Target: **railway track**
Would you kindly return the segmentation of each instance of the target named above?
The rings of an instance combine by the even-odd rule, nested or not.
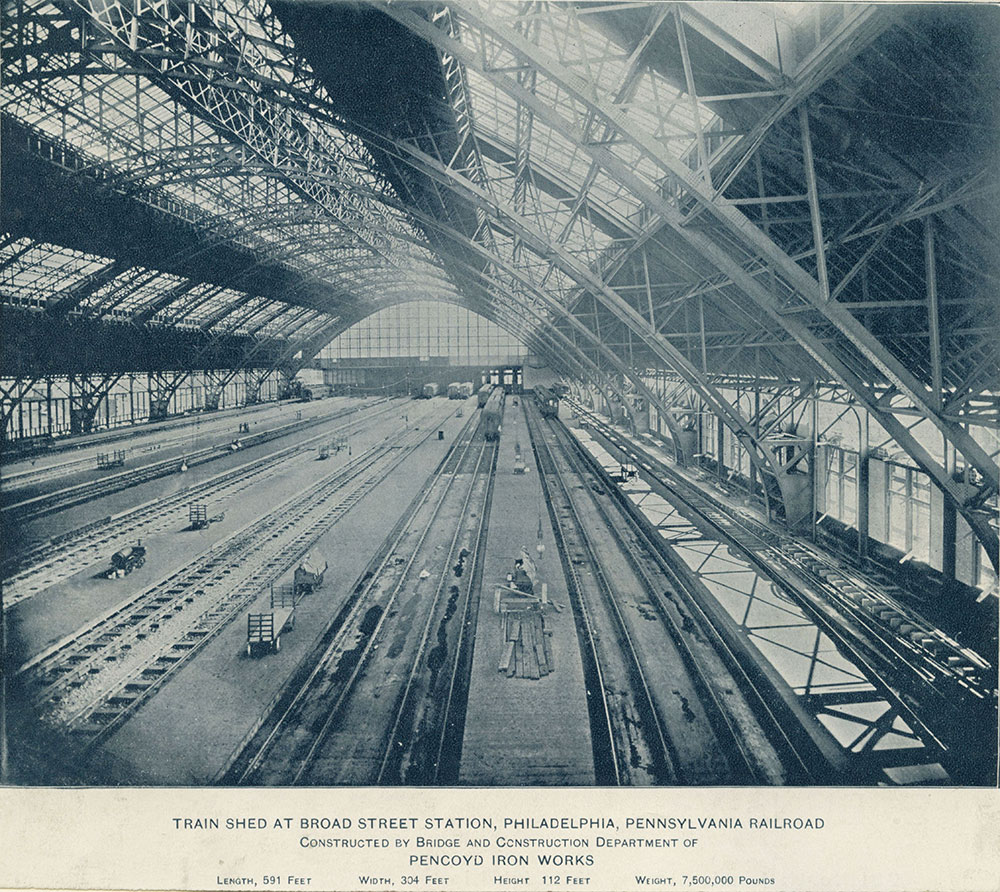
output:
[[[478,435],[479,415],[472,416],[457,444],[413,503],[312,654],[303,662],[299,677],[233,763],[221,782],[258,785],[371,784],[434,784],[457,778],[457,739],[460,743],[475,618],[470,602],[477,589],[497,448]]]
[[[743,555],[753,567],[780,586],[858,666],[928,745],[938,750],[953,777],[973,779],[993,757],[978,751],[995,739],[996,707],[996,668],[977,653],[961,646],[915,611],[858,574],[836,564],[805,543],[767,527],[748,516],[723,505],[672,468],[642,450],[581,407],[575,406],[613,449],[670,487],[661,494],[697,524],[704,524]]]
[[[84,454],[42,467],[14,472],[2,472],[1,476],[6,490],[12,492],[82,471],[94,470],[96,463],[96,452]],[[213,419],[210,414],[202,424],[190,419],[187,425],[177,428],[181,432],[166,436],[171,431],[164,431],[164,437],[142,445],[127,446],[124,451],[129,455],[145,455],[161,449],[188,443],[196,436],[211,436],[218,437],[228,434],[237,434],[238,430],[235,424],[237,417],[233,416],[212,424]],[[106,442],[112,443],[138,436],[150,437],[152,432],[138,427],[129,434]],[[197,427],[193,432],[185,428]]]
[[[536,416],[529,408],[529,427],[564,565],[583,646],[596,682],[588,683],[592,701],[591,716],[598,719],[594,759],[599,783],[740,784],[774,784],[800,781],[809,776],[809,763],[782,730],[759,686],[744,673],[704,616],[698,614],[681,594],[682,587],[628,516],[613,499],[562,428]],[[610,538],[591,534],[597,529],[611,533]]]
[[[300,456],[318,442],[327,439],[343,427],[309,437],[281,450],[207,479],[173,494],[156,499],[111,517],[103,518],[84,527],[39,545],[8,561],[4,581],[4,611],[88,567],[107,559],[109,555],[135,541],[175,527],[186,519],[187,505],[194,501],[220,506],[294,458]],[[395,411],[396,406],[383,406],[365,413],[354,425],[375,423]]]
[[[183,462],[189,468],[222,458],[232,453],[227,445],[215,445],[190,452],[182,458],[174,457],[137,468],[69,486],[56,491],[27,498],[0,508],[0,523],[6,527],[21,525],[62,510],[177,472]],[[241,448],[249,448],[303,431],[315,426],[353,414],[355,410],[349,407],[329,415],[300,420],[266,431],[241,437]]]
[[[231,409],[208,411],[193,411],[189,414],[177,415],[158,421],[148,421],[81,435],[63,436],[45,441],[44,445],[25,449],[16,447],[26,445],[23,441],[14,441],[8,461],[10,465],[35,458],[46,458],[84,448],[102,448],[121,441],[161,433],[168,434],[176,430],[183,430],[218,420],[225,423],[263,412],[283,411],[293,405],[292,401],[281,400]]]
[[[115,729],[173,673],[267,587],[300,559],[312,543],[355,505],[428,436],[429,432],[407,431],[372,448],[289,499],[267,514],[215,545],[192,562],[24,664],[15,677],[26,699],[34,703],[44,723],[69,733],[88,748],[96,745]]]

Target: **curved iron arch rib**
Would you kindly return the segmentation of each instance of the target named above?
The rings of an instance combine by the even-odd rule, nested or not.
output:
[[[803,299],[861,351],[862,355],[920,410],[983,477],[992,493],[1000,486],[1000,469],[964,428],[947,420],[928,398],[928,390],[845,309],[824,298],[818,282],[735,207],[721,203],[708,186],[682,162],[669,156],[649,134],[644,134],[590,84],[525,37],[471,0],[456,0],[448,5],[463,23],[489,35],[526,66],[561,89],[672,178],[747,251],[764,260],[789,290]],[[509,75],[486,64],[486,55],[451,37],[434,25],[400,6],[376,4],[388,14],[482,76],[592,158],[615,180],[626,187],[677,234],[737,285],[835,379],[843,382],[859,401],[927,474],[966,520],[988,552],[995,568],[1000,566],[996,538],[986,513],[978,509],[982,491],[957,481],[927,451],[875,393],[873,388],[849,367],[804,324],[784,314],[776,297],[744,271],[741,265],[705,231],[685,226],[686,220],[680,208],[649,185],[608,148],[581,139],[575,124]],[[744,444],[752,443],[751,456],[760,448],[753,436],[733,415],[708,401]],[[628,323],[640,336],[648,325],[633,311]]]

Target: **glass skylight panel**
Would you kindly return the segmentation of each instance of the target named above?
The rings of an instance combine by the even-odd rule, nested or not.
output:
[[[185,278],[162,272],[140,284],[120,301],[116,301],[114,309],[129,314],[137,312],[185,282]]]
[[[317,311],[297,306],[289,306],[289,309],[274,320],[266,327],[266,333],[258,333],[258,337],[287,338],[294,334],[296,328],[306,320],[313,318]]]
[[[267,242],[289,237],[287,233],[279,234],[265,222],[277,203],[308,208],[310,204],[276,180],[238,169],[228,178],[213,170],[208,178],[198,178],[198,154],[204,158],[205,172],[220,158],[213,145],[224,153],[234,151],[205,123],[194,119],[157,87],[143,80],[137,97],[135,79],[102,75],[73,80],[56,78],[42,85],[43,102],[31,92],[15,87],[13,105],[25,121],[94,155],[98,161],[119,164],[152,186],[159,180],[164,188],[182,200],[247,228],[235,239],[252,247],[266,248]],[[388,225],[412,234],[412,229],[401,213],[367,206],[362,199],[349,194],[339,212],[347,215],[347,227],[328,220],[344,238],[354,238],[347,228],[355,227],[377,241],[384,239],[377,230]],[[359,182],[371,188],[388,188],[369,172],[370,159],[359,140],[349,140],[329,124],[308,120],[307,127],[337,151],[350,151],[348,167]],[[324,258],[324,252],[307,253],[290,251],[286,262],[318,265]],[[194,164],[178,178],[171,172],[189,143],[197,147],[189,153]],[[134,115],[137,99],[143,113]],[[52,115],[52,106],[60,106],[60,114]],[[335,271],[335,264],[327,257],[328,265]]]
[[[230,289],[224,288],[191,309],[185,312],[185,319],[190,323],[199,326],[203,325],[225,308],[232,306],[245,299],[246,294]]]
[[[251,323],[254,318],[262,313],[262,310],[273,311],[273,302],[266,298],[257,296],[251,299],[239,307],[235,307],[233,311],[213,326],[212,331],[222,331],[232,334],[248,334],[253,327]]]
[[[89,275],[109,265],[113,261],[47,243],[36,243],[25,249],[25,240],[18,240],[0,252],[0,261],[16,258],[0,272],[0,286],[8,295],[45,303],[51,297],[76,285]]]
[[[263,299],[260,309],[245,321],[245,328],[248,333],[257,334],[262,331],[276,319],[280,318],[288,309],[290,305],[283,302],[267,299]]]
[[[86,308],[94,308],[117,301],[131,290],[139,287],[151,278],[157,275],[156,271],[139,266],[128,268],[81,301],[80,306]]]
[[[276,337],[280,336],[291,320],[295,318],[300,312],[302,308],[297,306],[287,305],[283,311],[256,332],[257,337]]]
[[[316,314],[314,318],[310,319],[303,324],[298,321],[287,330],[285,334],[286,337],[297,340],[310,338],[329,325],[333,323],[335,317],[329,314],[318,311],[314,311]]]

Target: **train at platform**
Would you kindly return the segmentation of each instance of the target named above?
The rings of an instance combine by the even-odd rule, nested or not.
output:
[[[421,393],[421,397],[427,399],[434,397],[438,394],[439,385],[436,383],[431,382],[424,385]]]
[[[477,393],[478,407],[483,408],[486,404],[494,387],[492,384],[486,383],[480,387]]]
[[[542,386],[536,386],[534,389],[535,400],[540,413],[544,417],[558,417],[559,405],[560,398],[557,392],[553,389]]]
[[[489,396],[483,409],[482,421],[484,432],[484,436],[487,441],[495,441],[499,440],[502,424],[502,418],[505,394],[502,387],[496,387]]]
[[[473,386],[472,382],[454,382],[449,384],[447,392],[449,399],[467,399],[471,397],[473,393]]]

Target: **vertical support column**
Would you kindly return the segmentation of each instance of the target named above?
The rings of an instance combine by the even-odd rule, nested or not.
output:
[[[817,487],[819,476],[817,472],[818,436],[818,383],[814,380],[812,384],[810,399],[811,414],[810,419],[810,449],[808,459],[810,494],[809,516],[812,542],[816,542],[818,534],[817,521],[818,514],[817,509]]]
[[[212,411],[218,410],[224,387],[224,381],[220,379],[215,370],[206,370],[204,376],[205,398],[205,411]]]
[[[120,374],[102,376],[96,383],[90,376],[69,376],[70,401],[70,425],[72,434],[83,434],[92,432],[101,403],[121,376]]]
[[[699,331],[701,356],[702,372],[707,374],[707,352],[704,307],[704,300],[702,296],[699,296],[698,306],[699,314]]]
[[[857,470],[857,482],[856,493],[857,499],[858,553],[859,557],[862,561],[868,557],[870,534],[870,457],[869,434],[869,414],[867,410],[861,408],[860,417],[859,448]]]
[[[46,401],[47,423],[47,432],[50,439],[53,435],[53,413],[52,390],[52,380],[51,376],[46,376]]]
[[[754,397],[754,434],[759,440],[760,392],[760,387],[759,368],[755,376]],[[749,480],[751,499],[755,494],[758,475],[756,461],[750,460],[750,469]]]
[[[185,371],[178,372],[148,372],[149,421],[161,420],[167,417],[170,400],[182,382],[191,374]]]
[[[702,125],[697,93],[694,82],[693,69],[689,53],[684,26],[679,6],[675,6],[674,10],[678,42],[681,53],[687,93],[690,101],[695,127],[701,173],[706,183],[711,187],[712,183],[709,155]]]
[[[957,512],[954,502],[950,499],[944,498],[942,508],[942,568],[943,582],[946,592],[953,584],[956,577],[957,539]],[[956,453],[954,447],[946,440],[944,444],[944,461],[945,469],[949,476],[954,477],[956,468]]]
[[[725,478],[724,448],[725,442],[725,426],[717,416],[715,417],[716,437],[717,467],[717,476],[721,479]]]
[[[942,385],[941,350],[935,256],[935,235],[933,218],[928,216],[925,221],[924,234],[926,282],[927,295],[932,383],[934,405],[939,411],[943,403]]]
[[[655,334],[656,328],[654,312],[651,293],[651,289],[647,257],[647,252],[645,244],[642,249],[642,256],[644,276],[645,287],[649,317],[650,330]]]

